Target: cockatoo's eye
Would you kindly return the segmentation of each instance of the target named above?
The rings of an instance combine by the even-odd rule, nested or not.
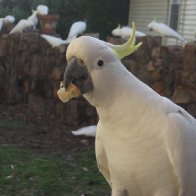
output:
[[[104,65],[104,61],[102,60],[98,60],[97,63],[98,66],[101,67]]]

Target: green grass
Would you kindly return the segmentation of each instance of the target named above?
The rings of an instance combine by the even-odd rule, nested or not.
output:
[[[63,157],[52,155],[44,155],[31,152],[19,149],[13,146],[7,146],[3,145],[5,146],[0,146],[0,196],[24,196],[72,196],[80,196],[83,194],[90,196],[109,196],[110,189],[104,178],[102,176],[98,171],[93,150],[83,150],[76,152],[71,152],[67,154]]]

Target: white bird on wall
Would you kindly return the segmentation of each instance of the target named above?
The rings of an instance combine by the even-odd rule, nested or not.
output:
[[[65,44],[63,45],[68,44],[70,43],[68,42],[67,41],[57,37],[49,35],[43,34],[41,34],[41,37],[45,39],[52,47],[60,47],[58,46]]]
[[[48,6],[44,5],[38,5],[36,9],[38,14],[43,15],[47,15],[49,11],[49,10]]]
[[[165,24],[163,23],[159,23],[154,20],[152,22],[148,24],[148,29],[157,33],[161,36],[164,37],[169,37],[177,39],[182,41],[183,42],[185,41],[183,37],[177,32],[175,31],[171,28]]]
[[[38,19],[37,14],[44,15],[48,14],[48,7],[44,5],[38,5],[36,9],[37,10],[32,10],[32,14],[26,19],[21,19],[18,23],[12,30],[10,33],[11,34],[16,33],[20,33],[28,29],[36,29],[36,26],[38,22]],[[10,16],[9,19],[11,19]]]
[[[18,33],[22,33],[24,31],[28,29],[33,29],[34,28],[34,24],[29,20],[23,19],[21,19],[17,24],[11,31],[10,34]]]
[[[120,36],[122,38],[129,38],[133,30],[130,27],[126,26],[121,27],[119,24],[118,27],[112,30],[112,35],[116,36]],[[146,34],[142,32],[138,31],[136,31],[135,34],[136,38],[137,37],[145,36]]]
[[[89,126],[83,127],[75,131],[72,131],[72,134],[76,136],[81,136],[82,135],[86,136],[95,137],[96,135],[96,130],[97,126],[96,125],[93,125]]]
[[[76,38],[79,34],[81,34],[85,31],[87,26],[85,21],[76,21],[78,22],[74,22],[71,26],[67,39],[68,42],[69,40],[69,42]]]
[[[15,17],[11,15],[7,15],[7,16],[3,18],[3,22],[6,23],[14,23],[15,21]]]
[[[32,10],[32,15],[30,15],[27,19],[27,20],[32,22],[33,24],[35,30],[36,28],[37,23],[38,25],[38,20],[37,15],[38,11],[36,10]]]

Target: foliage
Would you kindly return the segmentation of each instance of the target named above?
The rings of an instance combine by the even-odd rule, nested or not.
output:
[[[9,146],[0,146],[0,195],[47,195],[54,196],[58,195],[71,196],[86,194],[90,196],[104,196],[109,195],[109,187],[106,182],[103,178],[98,171],[95,160],[94,152],[90,150],[71,153],[69,152],[63,157],[52,155],[43,155],[37,154],[19,149]]]
[[[2,17],[8,14],[13,14],[16,18],[18,20],[22,18],[25,18],[31,14],[31,10],[36,8],[36,6],[40,4],[44,4],[49,7],[50,13],[55,14],[60,14],[60,19],[59,23],[57,27],[57,31],[64,39],[67,35],[69,30],[72,23],[79,20],[86,20],[87,24],[87,32],[99,32],[102,39],[105,39],[107,35],[109,35],[112,29],[116,27],[118,24],[122,24],[126,25],[128,21],[129,0],[69,0],[54,0],[56,1],[50,0],[2,0],[0,4],[0,16]]]

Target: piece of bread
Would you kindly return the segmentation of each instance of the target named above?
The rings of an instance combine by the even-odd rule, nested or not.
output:
[[[62,80],[60,84],[60,88],[57,92],[59,99],[64,103],[66,102],[70,99],[74,97],[78,97],[82,94],[81,93],[78,87],[72,83],[70,83],[66,91],[66,89],[65,89]]]

